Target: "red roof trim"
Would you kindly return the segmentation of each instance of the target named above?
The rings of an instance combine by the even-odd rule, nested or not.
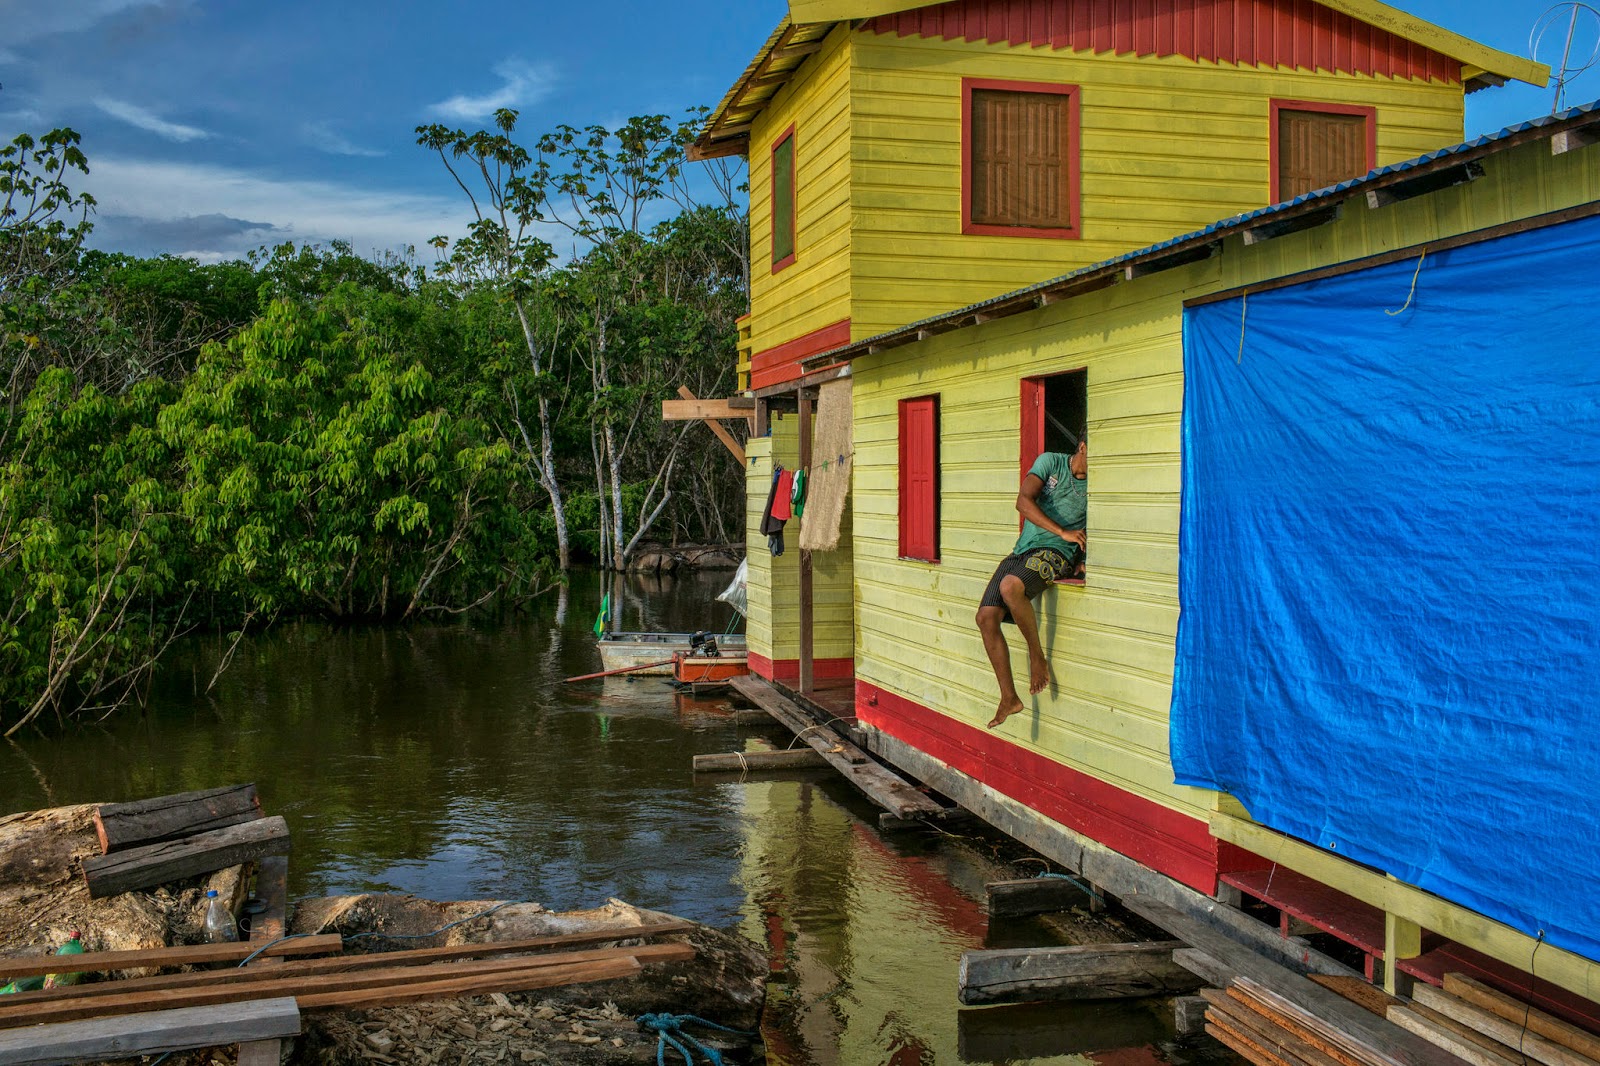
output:
[[[867,20],[864,28],[869,32],[1141,56],[1182,56],[1195,60],[1461,83],[1461,62],[1307,0],[953,0],[945,3]]]

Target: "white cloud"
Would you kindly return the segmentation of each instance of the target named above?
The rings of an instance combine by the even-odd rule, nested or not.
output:
[[[502,79],[502,85],[494,91],[478,96],[459,94],[427,108],[429,114],[460,122],[483,122],[500,108],[523,108],[547,97],[554,87],[555,76],[548,67],[531,65],[521,61],[509,60],[495,66],[494,73]]]
[[[0,0],[0,25],[5,25],[8,43],[21,44],[55,34],[80,31],[127,11],[165,6],[168,0],[53,0],[49,3],[40,3],[35,0]]]
[[[260,244],[263,238],[321,244],[336,239],[348,241],[357,254],[415,246],[421,249],[434,234],[463,234],[468,219],[465,199],[400,192],[320,181],[280,180],[226,167],[119,158],[98,157],[84,187],[98,199],[100,215],[120,220],[117,228],[126,229],[143,219],[142,232],[183,232],[182,227],[164,231],[152,222],[192,223],[222,215],[224,222],[251,219],[250,227],[216,225],[205,246],[184,247],[181,253],[208,260],[242,255]],[[196,232],[191,228],[185,240],[193,244]]]
[[[354,157],[375,158],[386,156],[388,152],[356,145],[332,128],[331,124],[325,121],[304,124],[303,131],[307,139],[314,147],[331,154]]]
[[[148,110],[127,102],[100,97],[93,102],[99,109],[111,116],[138,128],[154,133],[166,139],[181,143],[211,137],[210,133],[200,128],[167,122]]]

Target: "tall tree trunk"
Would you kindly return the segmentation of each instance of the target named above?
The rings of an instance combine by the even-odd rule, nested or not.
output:
[[[553,518],[556,529],[559,567],[564,572],[570,568],[570,549],[563,491],[556,477],[552,430],[548,398],[541,394],[537,402],[538,438],[537,446],[529,437],[520,412],[520,405],[514,405],[514,415],[540,482],[550,498]],[[521,299],[513,299],[515,308],[535,375],[543,373],[539,346]]]

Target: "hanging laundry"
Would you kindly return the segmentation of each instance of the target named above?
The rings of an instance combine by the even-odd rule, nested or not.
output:
[[[800,518],[803,514],[806,492],[807,475],[805,470],[795,471],[791,496],[793,517]]]
[[[772,510],[772,517],[779,521],[787,521],[793,514],[792,494],[795,472],[780,468],[775,488],[775,492]]]
[[[775,464],[768,498],[763,513],[760,532],[768,537],[769,550],[773,556],[780,556],[784,550],[783,532],[784,520],[776,516],[774,512],[780,498],[780,482],[785,482],[788,474],[780,464]],[[781,497],[786,505],[790,502],[786,494]]]

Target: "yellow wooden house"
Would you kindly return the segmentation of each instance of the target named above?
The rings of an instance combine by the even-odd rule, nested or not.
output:
[[[1403,330],[1433,260],[1496,254],[1502,240],[1529,233],[1558,246],[1600,211],[1593,110],[1461,146],[1463,95],[1511,79],[1542,85],[1549,72],[1371,0],[964,0],[928,7],[892,1],[792,0],[790,12],[710,118],[693,150],[750,158],[753,309],[742,330],[741,375],[758,408],[748,454],[751,667],[758,675],[859,721],[882,757],[1095,882],[1189,906],[1244,893],[1345,940],[1394,988],[1408,975],[1437,981],[1446,966],[1504,982],[1507,966],[1530,974],[1545,1007],[1600,1025],[1600,969],[1581,929],[1544,935],[1577,913],[1513,891],[1487,900],[1480,884],[1386,854],[1384,840],[1325,837],[1263,799],[1257,812],[1222,781],[1207,786],[1173,753],[1184,671],[1209,662],[1181,638],[1180,611],[1210,617],[1179,585],[1203,557],[1179,535],[1198,502],[1184,462],[1196,463],[1192,364],[1206,305],[1238,316],[1238,366],[1250,365],[1253,312],[1281,288],[1316,305],[1325,284],[1403,263],[1412,280],[1375,319]],[[1056,681],[1001,730],[987,730],[996,684],[971,617],[991,572],[1017,535],[1016,486],[1034,458],[1086,428],[1092,436],[1086,572],[1043,593],[1040,628]],[[764,530],[780,466],[849,496],[815,551],[805,539],[833,516],[810,503],[782,555]],[[1369,792],[1401,778],[1393,742],[1373,757]],[[1487,299],[1468,332],[1492,334],[1505,316]],[[1535,853],[1509,863],[1524,881],[1553,873]],[[1580,801],[1553,793],[1543,798],[1592,827]],[[1562,323],[1517,321],[1559,348]],[[1438,333],[1405,336],[1404,348],[1429,354]],[[1329,326],[1330,351],[1360,333]],[[1283,681],[1263,666],[1260,693]]]

